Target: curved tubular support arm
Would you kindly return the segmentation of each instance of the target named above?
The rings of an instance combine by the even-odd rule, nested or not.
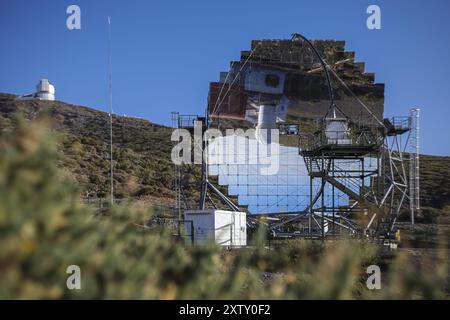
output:
[[[330,99],[330,106],[327,115],[330,110],[334,109],[335,105],[334,100],[334,95],[331,83],[330,75],[326,64],[315,47],[314,46],[307,38],[302,35],[298,33],[294,33],[293,35],[292,33],[292,40],[298,39],[299,38],[306,42],[311,48],[319,60],[322,66],[325,73],[326,78],[328,86],[328,90]]]

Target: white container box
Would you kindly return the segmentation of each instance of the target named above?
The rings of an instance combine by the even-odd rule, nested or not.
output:
[[[185,212],[185,235],[193,239],[193,243],[196,245],[206,244],[212,241],[221,246],[236,247],[246,246],[247,242],[246,225],[246,213],[244,212],[243,212],[208,209],[206,210],[190,210]]]

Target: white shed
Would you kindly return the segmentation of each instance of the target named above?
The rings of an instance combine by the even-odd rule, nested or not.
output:
[[[246,246],[247,242],[246,223],[246,213],[244,212],[230,211],[209,209],[207,210],[190,210],[185,212],[185,235],[192,237],[194,244],[205,244],[213,240],[217,244],[222,246],[239,247]]]

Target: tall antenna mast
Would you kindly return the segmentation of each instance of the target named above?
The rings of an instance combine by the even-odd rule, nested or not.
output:
[[[109,105],[110,127],[110,196],[111,206],[114,202],[114,189],[113,168],[113,128],[112,124],[113,120],[113,115],[112,92],[112,65],[111,42],[111,19],[108,15],[108,51],[109,73]]]
[[[420,122],[419,124],[420,108],[414,108],[410,110],[410,125],[411,129],[409,141],[409,157],[410,159],[409,168],[410,176],[409,174],[410,195],[411,224],[414,226],[415,213],[420,210],[420,178],[419,157],[420,148],[419,144],[420,140]]]

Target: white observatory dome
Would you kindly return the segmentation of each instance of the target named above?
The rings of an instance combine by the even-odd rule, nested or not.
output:
[[[37,89],[36,94],[36,98],[43,100],[55,100],[55,87],[50,83],[48,79],[41,79],[36,88]]]

